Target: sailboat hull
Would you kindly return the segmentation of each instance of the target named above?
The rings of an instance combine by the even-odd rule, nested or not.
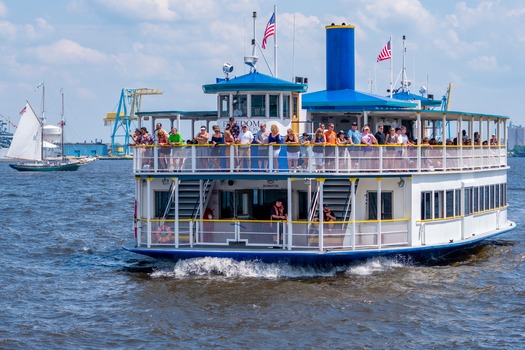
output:
[[[76,171],[81,166],[78,164],[60,164],[56,165],[40,164],[9,164],[10,167],[18,171],[46,172],[53,171]]]

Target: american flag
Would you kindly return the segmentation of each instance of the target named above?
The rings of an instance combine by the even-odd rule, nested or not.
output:
[[[268,23],[267,24],[264,34],[262,44],[262,48],[265,49],[266,49],[266,44],[267,40],[270,36],[275,35],[275,12],[274,12],[271,17]]]
[[[391,46],[390,39],[385,46],[383,48],[377,58],[377,62],[383,61],[384,60],[391,59]]]
[[[19,115],[21,115],[25,113],[26,111],[26,105],[19,113]]]
[[[61,127],[64,127],[65,123],[65,121],[60,121],[57,125]]]

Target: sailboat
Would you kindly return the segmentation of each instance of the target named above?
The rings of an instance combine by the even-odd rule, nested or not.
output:
[[[57,146],[44,140],[43,134],[44,126],[44,103],[42,101],[42,117],[38,117],[28,101],[25,105],[21,112],[21,118],[18,126],[7,154],[8,158],[18,159],[23,161],[16,164],[9,164],[10,167],[18,171],[76,171],[82,164],[78,162],[70,162],[65,160],[63,151],[61,160],[48,160],[44,158],[44,148],[56,148]],[[42,84],[43,98],[44,99],[44,88]],[[62,113],[62,129],[64,124]],[[62,138],[62,146],[63,144],[63,136]]]

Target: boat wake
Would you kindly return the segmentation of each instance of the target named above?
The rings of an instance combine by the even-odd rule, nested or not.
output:
[[[257,278],[268,279],[333,277],[339,275],[369,275],[401,267],[405,267],[409,263],[393,259],[375,259],[349,266],[327,266],[323,267],[315,266],[297,266],[284,263],[265,263],[258,261],[238,261],[227,258],[206,257],[178,261],[174,266],[167,266],[159,267],[150,274],[152,278],[176,278],[199,277],[209,277],[218,276],[230,278]]]

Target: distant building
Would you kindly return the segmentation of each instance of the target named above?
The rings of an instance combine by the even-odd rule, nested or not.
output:
[[[525,128],[521,126],[519,126],[509,125],[508,130],[508,136],[507,147],[509,151],[511,151],[517,146],[525,146]]]
[[[108,156],[108,145],[101,143],[64,143],[64,152],[66,156],[79,157],[83,157],[92,156],[90,157],[99,156]]]

